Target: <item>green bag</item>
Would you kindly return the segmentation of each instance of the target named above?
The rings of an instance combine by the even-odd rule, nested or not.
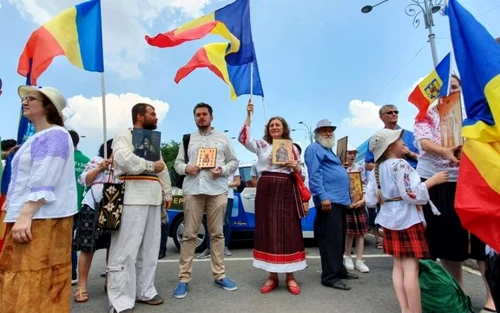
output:
[[[442,266],[437,262],[430,260],[419,260],[419,279],[421,292],[422,310],[423,313],[468,313],[473,312],[470,300],[458,284],[443,266]]]

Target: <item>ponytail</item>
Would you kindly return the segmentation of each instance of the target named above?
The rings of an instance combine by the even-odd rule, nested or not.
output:
[[[383,198],[381,190],[380,178],[379,171],[379,167],[382,162],[386,160],[384,159],[386,158],[382,157],[378,160],[377,161],[375,166],[374,173],[375,177],[377,186],[377,202],[380,206],[383,202]]]

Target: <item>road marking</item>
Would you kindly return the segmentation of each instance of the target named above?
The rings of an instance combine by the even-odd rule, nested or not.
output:
[[[477,276],[482,276],[480,272],[471,268],[466,266],[462,266],[463,271],[467,272],[471,274],[473,274]]]
[[[253,261],[253,257],[227,257],[229,258],[224,258],[224,261]],[[391,255],[383,254],[375,254],[373,255],[363,255],[363,258],[385,258],[392,257]],[[158,263],[177,263],[180,261],[178,260],[158,260]],[[320,255],[311,255],[306,257],[308,259],[315,260],[320,259]],[[197,262],[211,262],[210,258],[206,258],[208,259],[195,259],[192,261]],[[355,257],[355,255],[352,256]]]

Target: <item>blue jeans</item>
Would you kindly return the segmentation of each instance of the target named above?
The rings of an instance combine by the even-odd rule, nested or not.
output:
[[[232,207],[233,207],[234,199],[232,198],[228,198],[227,201],[227,205],[224,219],[224,223],[223,230],[225,241],[225,247],[228,247],[231,237],[232,228],[231,227]],[[210,249],[210,238],[207,242],[207,249]]]
[[[168,232],[168,223],[164,223],[166,224],[161,223],[161,232],[160,249],[160,253],[162,252],[166,252],[167,250]]]
[[[72,267],[72,280],[76,280],[77,278],[77,267],[78,263],[77,252],[74,246],[74,240],[75,240],[74,236],[76,228],[78,224],[79,213],[78,213],[74,216],[73,229],[73,234],[72,232],[73,242],[71,251]]]

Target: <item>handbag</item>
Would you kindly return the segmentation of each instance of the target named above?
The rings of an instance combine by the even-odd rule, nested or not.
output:
[[[310,191],[305,184],[302,178],[298,172],[292,172],[292,174],[296,182],[297,186],[298,187],[302,202],[309,202],[312,196]]]
[[[102,199],[99,204],[98,219],[98,227],[104,230],[116,231],[120,229],[121,223],[121,217],[123,210],[123,205],[125,189],[125,179],[123,183],[116,183],[112,182],[114,175],[114,169],[112,168],[110,172],[108,182],[103,183],[103,190]]]

